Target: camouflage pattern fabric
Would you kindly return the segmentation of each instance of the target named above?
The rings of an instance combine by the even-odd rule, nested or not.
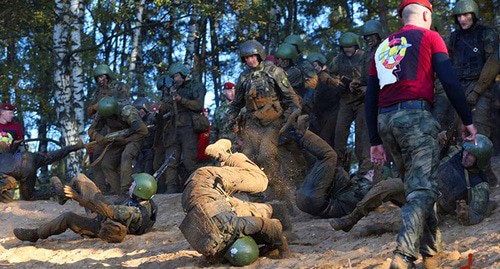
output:
[[[398,235],[396,252],[417,259],[419,250],[423,255],[434,256],[439,251],[440,236],[435,205],[439,192],[437,186],[436,173],[439,162],[439,148],[437,137],[439,130],[439,125],[428,111],[415,109],[407,109],[378,114],[379,133],[385,147],[391,154],[404,182],[405,193],[407,202],[401,209],[402,219],[402,225]]]
[[[225,101],[216,109],[214,113],[214,117],[212,122],[210,136],[210,143],[214,143],[218,140],[224,138],[229,140],[235,144],[236,140],[236,134],[231,128],[228,117],[228,112],[230,108],[230,104]]]

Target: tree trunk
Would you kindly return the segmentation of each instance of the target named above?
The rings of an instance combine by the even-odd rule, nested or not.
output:
[[[130,57],[130,64],[128,70],[128,81],[131,86],[137,86],[138,94],[140,94],[140,89],[142,88],[140,84],[138,79],[137,74],[140,74],[137,69],[142,61],[142,56],[141,54],[142,50],[141,37],[141,31],[143,20],[143,14],[144,10],[145,0],[141,0],[138,2],[136,2],[136,21],[134,27],[132,39],[132,49]]]

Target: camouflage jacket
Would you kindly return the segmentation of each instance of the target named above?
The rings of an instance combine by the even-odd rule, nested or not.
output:
[[[166,92],[163,97],[161,103],[159,114],[168,124],[164,124],[166,133],[173,125],[175,119],[176,119],[175,123],[177,127],[188,126],[192,126],[192,113],[199,113],[202,111],[204,104],[204,100],[206,91],[204,87],[200,82],[191,79],[187,79],[182,85],[173,87],[171,92]],[[174,103],[175,94],[179,94],[182,98],[180,102]]]
[[[150,231],[156,220],[157,211],[157,207],[153,200],[143,201],[138,201],[132,198],[129,198],[120,205],[111,205],[110,207],[113,213],[112,220],[119,222],[128,227],[128,234],[134,234],[139,235],[144,233]]]
[[[210,143],[215,143],[218,139],[225,138],[230,140],[234,142],[236,138],[236,135],[231,128],[230,124],[228,122],[228,112],[231,104],[226,101],[216,108],[214,113],[214,117],[212,122],[210,136]]]
[[[285,118],[289,116],[293,110],[300,107],[299,98],[291,86],[286,74],[284,70],[271,63],[267,63],[261,62],[257,68],[253,69],[246,69],[239,77],[236,88],[235,98],[231,104],[228,113],[230,122],[234,123],[241,109],[246,106],[248,113],[252,113],[264,107],[266,103],[256,103],[255,100],[266,100],[270,103],[278,100],[284,112]]]
[[[120,106],[124,106],[130,104],[131,96],[130,98],[129,88],[127,85],[121,82],[111,81],[108,86],[109,87],[104,88],[99,86],[98,85],[94,92],[87,110],[90,116],[96,113],[96,106],[99,101],[104,97],[111,96],[115,97]]]
[[[364,99],[364,92],[363,90],[352,92],[350,91],[349,86],[350,82],[355,79],[361,82],[362,78],[363,65],[365,64],[364,60],[364,56],[365,52],[359,48],[354,55],[348,58],[344,53],[341,53],[332,60],[330,72],[334,75],[340,77],[344,85],[343,89],[340,94],[341,98],[349,98],[354,100],[360,99]],[[366,87],[364,84],[362,87]]]
[[[97,113],[97,119],[95,124],[90,128],[92,128],[89,132],[94,140],[98,140],[103,138],[107,135],[119,131],[126,130],[126,129],[130,130],[130,134],[114,139],[120,143],[141,142],[147,137],[148,133],[148,129],[146,125],[143,121],[137,109],[131,105],[125,105],[121,110],[121,114],[118,116],[112,116],[108,118],[99,117]]]

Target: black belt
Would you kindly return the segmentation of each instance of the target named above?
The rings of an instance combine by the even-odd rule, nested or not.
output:
[[[380,114],[398,110],[409,109],[415,109],[426,110],[430,111],[431,108],[427,101],[423,100],[409,100],[411,101],[406,101],[398,103],[394,105],[378,109]]]

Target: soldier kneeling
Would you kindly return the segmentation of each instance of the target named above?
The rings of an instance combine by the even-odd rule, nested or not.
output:
[[[156,204],[151,199],[156,192],[157,188],[156,180],[151,175],[144,173],[139,173],[132,176],[134,180],[129,190],[129,198],[119,205],[111,205],[106,202],[101,192],[92,181],[83,174],[80,174],[72,180],[71,184],[64,187],[65,196],[78,202],[80,205],[97,213],[97,217],[93,218],[85,217],[72,212],[65,213],[47,223],[43,224],[38,229],[30,229],[18,228],[14,229],[14,234],[19,240],[26,241],[35,242],[39,239],[45,239],[52,235],[56,235],[65,232],[68,228],[80,235],[100,238],[110,243],[121,243],[127,234],[132,234],[139,235],[150,231],[156,220],[157,208]]]
[[[211,261],[217,261],[226,258],[231,264],[239,266],[248,265],[254,262],[259,256],[258,244],[265,245],[261,249],[262,255],[271,253],[278,254],[280,258],[289,256],[288,244],[283,232],[283,227],[281,221],[285,219],[286,207],[284,203],[272,206],[269,204],[244,202],[232,196],[235,192],[257,193],[262,192],[267,188],[268,178],[258,166],[241,153],[230,154],[231,141],[222,139],[208,146],[204,153],[221,161],[221,167],[208,166],[197,169],[187,180],[182,197],[182,207],[187,214],[179,228],[191,246]]]

